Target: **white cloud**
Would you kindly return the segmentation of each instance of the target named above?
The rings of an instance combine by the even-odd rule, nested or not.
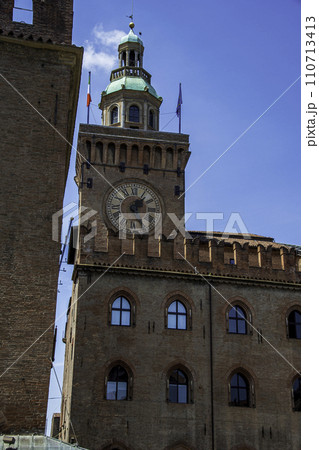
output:
[[[96,41],[106,47],[112,47],[116,49],[122,37],[123,37],[127,34],[126,33],[120,30],[104,31],[103,26],[102,24],[98,24],[94,27],[93,32],[93,34],[96,39]]]
[[[84,44],[84,49],[83,68],[89,70],[95,71],[101,69],[108,72],[112,70],[116,66],[117,60],[117,47],[122,37],[126,35],[125,32],[118,30],[104,31],[102,24],[98,24],[92,29],[92,34],[94,38],[94,42],[86,41]]]
[[[106,71],[111,71],[116,63],[117,57],[109,53],[102,51],[97,51],[92,43],[86,41],[84,48],[83,68],[90,70],[102,69]]]

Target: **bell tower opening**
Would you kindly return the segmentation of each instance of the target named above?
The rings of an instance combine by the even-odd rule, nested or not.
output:
[[[33,23],[33,0],[14,0],[13,12],[12,19],[14,22],[18,22],[32,25]]]
[[[135,51],[133,50],[132,49],[129,53],[129,66],[135,67],[136,63],[135,58]]]

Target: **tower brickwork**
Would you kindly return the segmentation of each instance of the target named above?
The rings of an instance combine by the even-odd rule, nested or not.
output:
[[[3,0],[0,6],[0,88],[1,106],[0,110],[2,130],[0,146],[2,169],[1,175],[2,213],[0,217],[2,258],[0,273],[1,285],[0,377],[0,431],[10,433],[44,433],[52,353],[60,247],[60,221],[56,228],[55,241],[52,235],[52,215],[61,209],[68,168],[76,114],[82,57],[82,49],[70,45],[72,37],[73,1],[33,0],[33,23],[19,23],[13,21],[14,1]]]
[[[119,45],[119,68],[112,72],[110,83],[102,95],[101,105],[103,125],[80,125],[76,168],[80,211],[79,225],[73,232],[68,262],[74,263],[73,293],[69,308],[65,336],[66,348],[61,419],[61,439],[92,449],[195,450],[300,449],[298,393],[294,387],[300,368],[300,347],[298,321],[300,306],[300,253],[297,247],[277,243],[271,238],[255,235],[191,232],[183,234],[185,174],[189,157],[189,135],[161,132],[149,111],[160,117],[155,102],[162,101],[143,75],[142,44],[132,30]],[[287,364],[267,341],[279,350],[291,364]],[[295,322],[291,322],[291,313],[296,313]],[[242,310],[246,320],[236,314]]]

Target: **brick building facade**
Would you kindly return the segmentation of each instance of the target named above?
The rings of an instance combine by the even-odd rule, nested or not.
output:
[[[92,450],[140,449],[255,450],[296,450],[300,448],[300,255],[298,247],[275,243],[272,238],[250,235],[192,232],[185,236],[173,223],[171,213],[182,222],[184,206],[185,172],[189,155],[189,135],[159,132],[159,109],[162,100],[151,85],[151,76],[143,67],[143,43],[134,33],[132,29],[119,45],[119,68],[112,72],[109,87],[101,94],[102,126],[80,125],[75,179],[79,187],[80,207],[86,208],[72,237],[76,248],[69,251],[69,261],[74,264],[72,299],[69,306],[65,340],[66,346],[61,421],[61,439],[68,442],[76,442]],[[89,210],[91,218],[83,217]]]
[[[44,433],[52,354],[60,243],[52,240],[52,214],[61,209],[73,137],[82,62],[82,49],[72,46],[73,0],[33,0],[32,11],[24,11],[30,19],[29,23],[15,22],[16,2],[12,0],[0,0],[0,111],[2,130],[0,146],[1,160],[1,173],[2,213],[0,218],[2,258],[0,272],[1,286],[0,369],[0,432],[15,433]]]

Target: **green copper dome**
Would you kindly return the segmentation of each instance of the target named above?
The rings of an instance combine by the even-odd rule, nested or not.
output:
[[[123,90],[122,85],[124,85],[126,89],[131,90],[142,91],[146,91],[148,88],[148,92],[156,98],[160,99],[155,89],[147,82],[143,78],[139,77],[123,77],[113,81],[108,85],[106,89],[101,95],[106,95]]]
[[[127,42],[133,42],[138,43],[142,45],[143,45],[143,43],[141,39],[137,36],[135,34],[132,29],[131,29],[128,35],[124,36],[121,40],[119,45],[123,44]]]

